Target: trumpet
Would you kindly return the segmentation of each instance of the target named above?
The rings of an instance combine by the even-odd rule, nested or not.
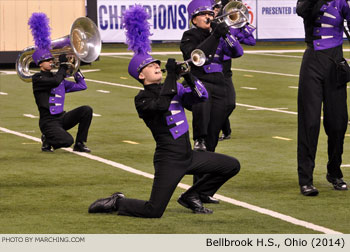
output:
[[[60,65],[58,58],[62,54],[66,54],[68,62],[64,63],[68,65],[67,75],[73,75],[79,69],[81,61],[88,63],[95,61],[98,57],[101,51],[101,38],[97,27],[93,21],[86,17],[80,17],[73,22],[70,33],[69,35],[51,41],[51,53],[54,58],[54,62],[51,66],[57,69]],[[33,75],[30,70],[30,65],[33,60],[32,56],[35,51],[35,46],[31,46],[24,49],[19,55],[16,62],[16,70],[19,77],[26,82],[30,82]]]
[[[229,3],[224,6],[222,15],[215,18],[213,20],[207,19],[207,23],[214,22],[220,22],[218,23],[224,22],[229,26],[233,27],[234,28],[241,28],[246,25],[249,21],[249,11],[248,9],[242,2],[238,1],[230,1]]]
[[[203,51],[199,49],[196,49],[191,52],[191,55],[190,59],[187,60],[182,62],[177,62],[178,68],[179,66],[179,71],[178,75],[180,76],[184,75],[189,72],[191,68],[189,64],[190,63],[194,64],[196,66],[202,66],[206,63],[207,59],[204,52]],[[166,69],[162,69],[161,71],[166,73]]]

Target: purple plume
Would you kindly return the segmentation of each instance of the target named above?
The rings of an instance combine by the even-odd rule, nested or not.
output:
[[[150,30],[150,25],[147,21],[149,15],[144,8],[140,5],[136,5],[131,7],[123,13],[123,21],[126,31],[126,38],[127,38],[126,42],[128,45],[128,49],[133,51],[137,54],[145,54],[151,51],[149,36],[151,35]]]
[[[40,49],[50,49],[51,43],[50,34],[51,34],[48,17],[43,13],[33,13],[28,22],[28,24],[30,27],[35,43],[36,47]]]

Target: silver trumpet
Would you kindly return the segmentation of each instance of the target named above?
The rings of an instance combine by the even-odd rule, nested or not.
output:
[[[178,72],[179,77],[186,74],[186,73],[190,72],[190,68],[191,70],[189,63],[193,63],[196,66],[203,66],[206,62],[207,59],[204,52],[203,51],[199,49],[196,49],[191,52],[191,58],[185,61],[181,62],[177,62],[178,67],[179,65],[180,70],[179,74]],[[162,72],[166,72],[166,70],[162,68]]]
[[[68,66],[67,75],[73,75],[79,69],[81,61],[88,63],[90,63],[96,60],[100,54],[101,50],[101,39],[100,34],[96,25],[92,20],[86,17],[80,17],[72,23],[70,34],[55,40],[51,40],[51,49],[50,51],[54,58],[52,66],[55,68],[59,68],[59,55],[65,54],[68,60],[67,64]],[[30,71],[30,63],[33,61],[32,56],[35,51],[35,46],[31,46],[24,49],[19,55],[16,62],[16,70],[19,77],[26,82],[30,82],[34,74]]]
[[[195,65],[196,66],[203,66],[207,60],[205,54],[202,50],[198,49],[196,49],[191,52],[191,58],[183,62],[179,62],[176,64],[181,65],[180,77],[181,76],[189,72],[190,72],[190,67],[189,63],[191,63]]]

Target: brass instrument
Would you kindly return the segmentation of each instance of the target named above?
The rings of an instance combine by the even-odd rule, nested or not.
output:
[[[246,25],[249,21],[249,11],[248,9],[242,2],[233,0],[224,6],[222,15],[217,17],[210,21],[211,22],[224,22],[229,26],[233,27],[234,28],[241,28]]]
[[[190,71],[190,67],[189,63],[191,62],[192,63],[196,66],[203,66],[207,60],[205,54],[202,50],[198,49],[194,49],[191,54],[191,58],[183,62],[179,62],[176,64],[181,65],[180,77],[181,76],[189,72]]]
[[[179,65],[180,72],[178,73],[179,77],[189,72],[190,72],[190,67],[189,63],[193,63],[196,66],[203,66],[206,62],[207,59],[206,58],[205,54],[202,50],[198,49],[196,49],[191,52],[191,56],[190,59],[187,60],[182,62],[177,62],[178,67]],[[166,69],[162,69],[162,72],[166,72]]]
[[[55,40],[51,41],[51,53],[54,58],[53,67],[58,68],[60,64],[58,59],[60,54],[66,54],[68,61],[68,67],[67,74],[72,75],[79,69],[80,63],[82,61],[88,63],[90,63],[96,60],[100,54],[101,50],[101,39],[100,34],[96,25],[92,20],[86,17],[80,17],[72,23],[70,34]],[[30,82],[33,75],[30,71],[30,63],[33,61],[32,56],[35,51],[35,46],[31,46],[24,49],[19,55],[16,62],[16,70],[19,77],[26,82]]]

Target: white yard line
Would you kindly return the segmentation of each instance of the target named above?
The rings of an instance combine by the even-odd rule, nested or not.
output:
[[[0,74],[7,75],[13,75],[17,74],[16,71],[0,71]]]
[[[265,74],[274,75],[284,76],[291,77],[299,77],[299,75],[292,74],[288,74],[275,72],[262,71],[247,69],[231,68],[231,70],[236,71],[248,72],[255,73]]]
[[[238,103],[235,104],[238,106],[246,107],[248,108],[256,110],[261,110],[277,112],[282,113],[297,115],[297,112],[290,111],[286,111],[281,109],[275,108],[269,108],[258,106],[244,104]]]
[[[247,54],[254,54],[273,53],[301,53],[305,51],[303,50],[245,50],[244,53]],[[132,56],[135,54],[132,52],[116,52],[112,53],[101,53],[100,56]],[[165,52],[152,52],[149,54],[154,55],[182,55],[182,52],[180,51],[167,51]]]
[[[269,53],[262,53],[260,54],[256,53],[257,55],[266,56],[282,57],[289,58],[302,58],[302,56],[288,55],[275,54]]]
[[[250,105],[246,104],[236,103],[237,106],[247,107],[248,108],[258,110],[263,110],[277,112],[281,113],[292,114],[297,115],[297,112],[281,110],[282,109],[269,108],[258,106]],[[90,79],[85,79],[86,81],[95,82],[101,84],[103,84],[115,86],[128,88],[142,90],[144,89],[140,87],[131,86],[123,84],[108,82],[96,80]]]
[[[95,82],[96,83],[108,85],[123,87],[128,88],[142,90],[144,89],[140,87],[136,87],[122,84],[109,82],[96,80],[90,79],[86,79],[85,77],[85,81]]]
[[[103,90],[96,90],[97,92],[109,94],[110,92],[111,91]]]
[[[231,68],[231,70],[236,71],[248,72],[255,73],[265,74],[282,76],[291,77],[299,77],[299,75],[292,74],[288,74],[275,72],[263,71],[247,69]],[[128,55],[132,56],[132,54],[120,53],[109,53],[109,54],[105,56],[111,56],[117,58],[127,59],[131,59],[131,57],[126,57],[122,55]],[[162,63],[166,63],[168,61],[161,61]],[[169,53],[168,51],[169,54],[176,54],[173,52]]]
[[[39,118],[39,116],[37,116],[30,114],[23,114],[23,116],[30,118]]]
[[[304,49],[297,49],[293,50],[245,50],[244,53],[247,54],[256,54],[273,53],[277,53],[281,54],[286,53],[302,53],[306,50]],[[182,55],[182,52],[180,51],[165,51],[163,52],[152,52],[149,54],[154,55]],[[132,52],[115,52],[113,53],[102,53],[99,55],[104,56],[110,56],[125,55],[129,55],[131,56],[135,54]],[[350,49],[343,49],[344,52],[349,52],[350,50]]]
[[[257,88],[253,87],[241,87],[242,89],[253,90],[257,90]]]
[[[101,53],[100,56],[132,56],[135,54],[132,52],[121,52],[117,53]],[[182,52],[178,51],[170,51],[166,52],[151,52],[150,55],[182,55]]]
[[[272,138],[280,140],[290,141],[293,139],[278,136],[273,136]]]
[[[15,75],[18,73],[15,71],[0,71],[0,74],[9,75]],[[102,71],[99,69],[87,69],[85,70],[81,70],[82,73],[86,73],[93,72]],[[37,71],[31,71],[31,72],[35,73],[33,72],[39,72]]]
[[[342,234],[342,233],[331,229],[308,222],[301,220],[295,218],[281,213],[264,208],[231,198],[218,194],[213,195],[222,201],[254,211],[263,214],[279,219],[283,221],[309,229],[323,233],[328,234]],[[132,173],[143,176],[147,178],[153,179],[154,175],[136,169],[113,161],[96,156],[91,154],[78,152],[73,152],[72,148],[63,148],[63,150],[70,152],[77,155],[91,159],[123,170]],[[32,140],[36,142],[41,142],[40,138],[33,137],[25,134],[0,127],[0,131],[18,136]],[[190,187],[188,184],[179,183],[178,187],[186,190]]]
[[[127,140],[123,140],[122,142],[135,145],[138,145],[139,143],[133,141]]]

